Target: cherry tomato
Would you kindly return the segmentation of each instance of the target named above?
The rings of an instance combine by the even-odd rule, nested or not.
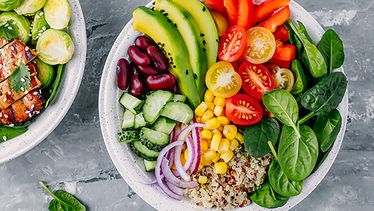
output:
[[[260,65],[252,64],[248,62],[244,62],[240,67],[239,70],[239,74],[241,77],[243,82],[242,86],[245,92],[259,100],[262,100],[262,97],[264,93],[272,90],[275,89],[275,83],[273,78],[271,74],[264,65]]]
[[[290,1],[291,0],[268,0],[264,2],[257,6],[254,12],[254,16],[255,16],[257,22],[263,21],[264,20],[269,17],[277,10],[285,6],[289,5]]]
[[[289,92],[291,92],[292,89],[294,85],[295,79],[293,74],[289,69],[283,68],[278,68],[273,75],[273,80],[274,78],[276,88],[283,89]]]
[[[223,61],[233,62],[239,59],[242,55],[244,51],[246,46],[246,42],[247,38],[245,29],[243,27],[237,26],[231,26],[221,38],[220,41],[218,53],[218,58]]]
[[[247,31],[247,48],[244,53],[246,60],[254,64],[262,64],[267,62],[273,57],[276,47],[276,43],[274,35],[268,30],[264,28],[260,27],[253,27]]]
[[[224,0],[223,3],[225,8],[226,8],[228,15],[229,22],[231,26],[236,25],[238,20],[238,14],[237,1],[239,0]]]
[[[218,32],[219,36],[223,36],[227,30],[229,26],[229,25],[228,21],[225,16],[220,13],[216,11],[211,11],[211,14],[215,22]]]
[[[227,15],[227,12],[225,7],[223,3],[223,0],[205,0],[204,3],[209,7],[214,10],[219,12],[220,13],[224,15]]]
[[[289,41],[289,33],[287,29],[283,24],[282,26],[278,27],[278,28],[274,33],[275,39],[284,42],[284,43]]]
[[[235,71],[233,65],[228,62],[222,61],[217,63],[210,67],[207,73],[205,78],[208,89],[212,91],[214,95],[219,97],[226,98],[230,97],[238,93],[241,88],[242,81],[241,78],[237,72]]]
[[[254,15],[254,6],[252,0],[238,0],[238,20],[237,25],[244,27],[246,30],[255,25],[256,21]]]
[[[289,18],[291,14],[291,12],[289,6],[287,6],[282,9],[274,14],[269,18],[263,22],[258,25],[259,26],[263,27],[271,31],[272,33],[276,31],[277,27],[283,25]]]
[[[262,120],[263,114],[263,110],[260,104],[255,99],[248,95],[242,94],[238,94],[226,100],[226,110],[225,110],[227,118],[234,123],[241,126],[248,126],[253,125],[257,123]]]

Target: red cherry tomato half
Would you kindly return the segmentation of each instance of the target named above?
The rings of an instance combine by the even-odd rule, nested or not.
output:
[[[263,110],[260,104],[255,99],[248,95],[242,94],[238,94],[226,100],[226,116],[227,116],[229,120],[238,125],[243,126],[248,126],[253,125],[257,123],[262,120],[263,114]]]
[[[280,40],[281,42],[285,43],[289,41],[289,33],[287,29],[284,25],[280,26],[279,26],[277,30],[274,32],[274,36],[276,40]]]
[[[275,89],[275,83],[273,78],[271,74],[264,65],[256,64],[248,63],[250,62],[244,62],[240,67],[238,72],[242,79],[242,87],[246,93],[254,97],[259,100],[263,100],[262,99],[263,94],[274,89]]]
[[[247,38],[246,35],[246,31],[243,27],[237,26],[231,26],[227,31],[221,38],[220,41],[218,53],[218,58],[223,61],[234,62],[238,60],[242,55],[246,47]]]

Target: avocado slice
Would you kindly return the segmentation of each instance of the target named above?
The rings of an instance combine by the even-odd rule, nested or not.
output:
[[[204,39],[206,44],[205,47],[207,51],[208,67],[210,67],[217,62],[218,46],[219,42],[219,38],[217,29],[214,20],[207,7],[202,3],[198,0],[172,0],[177,4],[187,10],[194,18],[201,32],[201,35]]]
[[[198,93],[202,99],[206,89],[205,82],[205,77],[207,69],[207,57],[206,50],[203,43],[203,38],[199,36],[201,34],[198,26],[196,22],[190,13],[180,6],[172,2],[172,0],[155,0],[155,9],[166,15],[177,27],[186,45],[189,56],[189,60],[193,70],[195,79],[197,85]]]
[[[160,12],[142,6],[134,10],[133,15],[133,29],[146,34],[152,38],[163,50],[168,59],[172,63],[170,66],[170,72],[175,76],[181,91],[188,98],[191,105],[195,108],[201,103],[202,99],[197,93],[197,87],[195,82],[191,65],[189,63],[187,48],[178,30],[171,21]]]
[[[0,14],[0,24],[1,26],[7,24],[7,22],[10,26],[10,27],[14,29],[17,35],[17,39],[18,37],[22,42],[26,44],[29,40],[30,38],[29,33],[30,35],[30,23],[28,19],[23,16],[16,14],[18,13],[12,12],[4,12]]]

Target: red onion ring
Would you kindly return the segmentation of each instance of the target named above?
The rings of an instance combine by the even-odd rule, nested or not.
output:
[[[180,179],[175,176],[172,172],[168,166],[168,160],[164,158],[162,161],[161,168],[165,177],[166,180],[172,184],[178,187],[183,188],[193,188],[199,185],[198,184],[196,181],[187,182]]]
[[[184,191],[184,189],[174,185],[175,184],[169,183],[171,182],[166,181],[166,185],[168,186],[170,190],[179,195],[183,195]]]
[[[185,181],[191,181],[191,177],[190,176],[184,169],[182,165],[180,157],[181,157],[182,150],[182,146],[180,145],[176,147],[174,154],[174,163],[179,174]]]
[[[199,168],[201,159],[201,141],[199,128],[194,128],[192,132],[192,135],[195,146],[195,157],[194,161],[195,161],[191,167],[191,172],[192,174],[196,174]]]
[[[191,168],[192,165],[195,159],[195,151],[196,153],[194,142],[191,136],[188,136],[187,139],[186,143],[187,145],[188,154],[188,158],[186,162],[183,167],[185,171],[186,171]]]

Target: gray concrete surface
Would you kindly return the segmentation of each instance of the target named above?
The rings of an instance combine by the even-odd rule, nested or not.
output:
[[[106,0],[102,1],[90,0],[81,0],[87,26],[88,46],[88,57],[85,75],[78,95],[71,109],[61,124],[43,143],[24,155],[12,161],[0,166],[0,210],[8,211],[19,210],[47,210],[49,198],[38,185],[38,180],[45,180],[53,189],[62,188],[73,193],[80,199],[92,210],[151,210],[153,209],[132,192],[116,170],[109,157],[105,147],[100,133],[97,101],[101,74],[104,63],[112,44],[122,28],[130,18],[131,11],[137,6],[145,3],[145,0]],[[293,210],[348,210],[374,210],[374,126],[374,72],[373,68],[374,62],[374,0],[298,0],[325,27],[333,27],[342,37],[345,43],[346,53],[345,69],[349,80],[349,120],[347,130],[342,149],[336,161],[327,176],[312,194]]]

